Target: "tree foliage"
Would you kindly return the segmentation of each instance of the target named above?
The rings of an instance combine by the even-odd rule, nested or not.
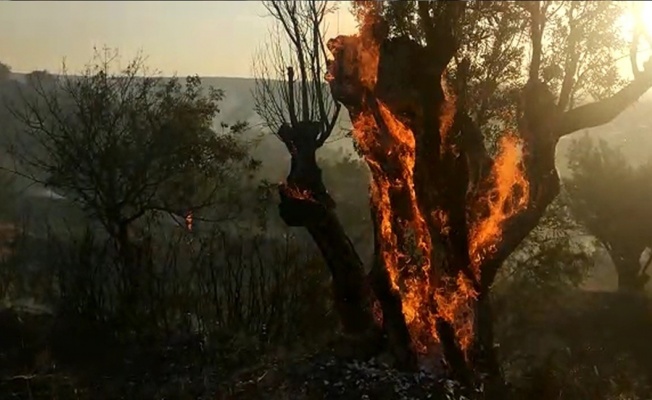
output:
[[[642,253],[652,242],[652,229],[646,224],[641,222],[652,218],[652,210],[649,206],[649,202],[652,197],[652,186],[649,181],[652,176],[652,163],[647,162],[637,166],[627,159],[619,148],[611,146],[604,140],[595,140],[586,134],[573,142],[569,150],[569,165],[572,175],[564,182],[570,194],[573,215],[592,233],[608,251],[616,267],[621,290],[641,290],[649,278],[639,262]]]
[[[467,109],[491,144],[495,144],[497,137],[505,133],[505,128],[516,129],[516,118],[522,89],[529,77],[527,62],[537,44],[530,41],[531,11],[536,6],[540,13],[540,59],[536,65],[538,77],[548,86],[551,99],[561,112],[589,101],[604,98],[623,86],[624,81],[619,72],[617,61],[626,53],[628,42],[622,33],[619,22],[626,10],[625,3],[611,1],[595,2],[543,1],[531,2],[469,1],[465,12],[453,27],[460,46],[448,68],[449,81],[455,89],[456,102]],[[382,2],[382,14],[387,19],[391,36],[407,35],[424,45],[426,28],[422,19],[423,9],[419,12],[418,2],[410,1]],[[445,2],[428,2],[429,12],[436,17],[445,11]]]
[[[507,259],[496,280],[496,285],[505,286],[518,292],[514,294],[519,298],[536,296],[546,298],[550,298],[561,290],[579,287],[589,271],[591,251],[590,246],[590,240],[586,241],[584,228],[573,217],[570,207],[569,193],[563,192],[560,196],[549,206],[540,223],[523,242],[518,250],[513,253],[511,257]]]
[[[65,75],[53,80],[35,80],[9,108],[19,124],[11,151],[18,164],[19,172],[60,193],[81,206],[88,214],[101,222],[111,235],[149,213],[157,211],[181,214],[191,211],[199,211],[217,203],[230,195],[226,188],[236,188],[248,170],[257,166],[250,158],[247,147],[236,135],[246,129],[246,124],[222,125],[221,132],[216,132],[213,127],[223,93],[215,88],[203,89],[199,77],[189,77],[183,82],[176,78],[166,79],[151,76],[140,56],[120,70],[116,52],[105,50],[96,54],[91,64],[79,75]]]

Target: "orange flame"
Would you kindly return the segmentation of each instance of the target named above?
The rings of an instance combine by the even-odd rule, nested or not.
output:
[[[519,138],[509,135],[501,138],[500,145],[501,150],[494,163],[490,178],[493,183],[493,190],[483,199],[489,210],[489,216],[472,227],[469,246],[472,264],[475,268],[475,273],[479,275],[479,267],[482,260],[488,252],[495,251],[495,246],[500,240],[502,233],[502,223],[526,207],[529,197],[529,184],[522,171],[522,157]]]
[[[412,130],[379,99],[365,98],[361,113],[352,116],[353,135],[372,173],[371,198],[376,209],[379,226],[381,256],[387,269],[392,288],[400,295],[403,314],[416,350],[423,354],[430,351],[438,341],[435,323],[438,319],[446,320],[454,329],[461,348],[467,351],[472,343],[474,332],[474,303],[477,295],[471,278],[460,273],[455,276],[437,276],[437,280],[431,279],[437,264],[433,259],[431,236],[424,216],[419,208],[414,188],[414,174],[416,143]],[[479,279],[483,259],[494,250],[501,238],[503,222],[527,206],[529,194],[527,181],[523,174],[520,144],[515,136],[507,136],[501,140],[501,150],[486,183],[492,188],[480,204],[473,204],[474,210],[487,209],[486,216],[469,227],[469,256],[475,279]],[[356,48],[349,52],[339,52],[337,56],[356,71],[358,82],[372,93],[376,85],[379,59],[379,45],[373,38],[375,5],[370,2],[357,2],[360,24]],[[447,100],[439,112],[442,151],[458,152],[448,140],[455,117],[456,106],[453,94],[449,92],[443,78],[442,85]],[[441,228],[441,235],[449,235],[448,216],[445,210],[432,210],[428,216]],[[391,202],[395,193],[407,194],[410,204],[408,210],[397,211]],[[413,247],[406,246],[408,236],[412,239]],[[333,46],[344,45],[346,38]]]
[[[187,228],[188,232],[192,232],[193,228],[193,215],[192,211],[188,211],[185,217],[186,230]]]
[[[281,183],[280,186],[286,196],[298,200],[304,200],[312,202],[316,201],[310,191],[306,189],[301,189],[297,186],[284,183]]]

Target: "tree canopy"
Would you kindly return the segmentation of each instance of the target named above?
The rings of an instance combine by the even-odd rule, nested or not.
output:
[[[91,64],[79,75],[65,75],[54,78],[44,74],[34,75],[27,88],[21,91],[21,98],[8,106],[18,123],[11,149],[12,156],[18,161],[18,172],[49,187],[75,202],[105,226],[110,234],[117,235],[119,230],[149,213],[159,211],[184,215],[191,210],[198,214],[209,206],[229,203],[229,188],[234,189],[258,165],[249,156],[247,144],[238,138],[238,134],[247,128],[246,124],[223,125],[216,132],[214,123],[223,94],[220,90],[203,88],[198,77],[162,79],[151,74],[139,56],[117,72],[118,54],[108,49],[97,53]],[[35,79],[42,75],[46,80]]]
[[[573,142],[569,150],[569,165],[572,175],[564,181],[570,197],[573,214],[577,219],[608,251],[617,270],[619,290],[641,291],[649,279],[646,273],[647,267],[642,268],[639,261],[642,253],[652,242],[652,229],[645,223],[640,223],[652,217],[652,210],[649,206],[649,202],[652,197],[652,186],[650,182],[652,175],[652,163],[647,162],[637,166],[628,160],[619,148],[608,145],[605,140],[595,140],[590,136],[584,135]]]
[[[377,295],[383,305],[383,318],[393,321],[391,336],[406,349],[402,361],[410,360],[410,345],[428,354],[432,342],[441,344],[445,358],[460,379],[468,381],[468,364],[493,368],[489,375],[499,374],[493,359],[489,293],[503,262],[539,224],[546,210],[561,191],[555,163],[556,144],[564,135],[608,123],[652,87],[652,67],[638,65],[636,40],[631,41],[630,58],[634,79],[625,83],[618,72],[617,58],[627,54],[629,40],[623,36],[619,21],[624,8],[619,2],[491,2],[431,1],[427,2],[354,2],[360,25],[359,34],[334,38],[327,44],[335,57],[328,70],[332,94],[349,110],[356,138],[372,174],[372,201],[376,216],[376,240],[379,244]],[[409,251],[411,241],[417,243],[420,257]]]

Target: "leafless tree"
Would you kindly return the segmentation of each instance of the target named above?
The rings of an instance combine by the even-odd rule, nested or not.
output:
[[[295,126],[302,121],[312,121],[321,123],[320,129],[319,144],[323,144],[331,134],[339,114],[340,104],[334,101],[324,80],[326,72],[327,51],[324,43],[325,17],[336,10],[337,5],[328,1],[264,1],[265,8],[276,22],[271,29],[270,36],[264,47],[254,59],[254,72],[256,84],[254,91],[255,110],[263,119],[268,128],[276,133],[283,124]]]
[[[363,264],[334,211],[335,203],[324,186],[321,171],[316,161],[316,152],[332,134],[340,112],[340,104],[333,99],[324,80],[327,70],[327,54],[324,37],[325,17],[336,8],[334,2],[309,0],[311,1],[265,1],[265,6],[276,23],[271,39],[265,49],[254,61],[256,77],[256,88],[254,94],[257,112],[285,145],[291,155],[291,167],[286,182],[280,186],[280,215],[287,225],[306,227],[322,252],[333,278],[334,302],[345,332],[351,334],[373,333],[375,326],[364,275]]]

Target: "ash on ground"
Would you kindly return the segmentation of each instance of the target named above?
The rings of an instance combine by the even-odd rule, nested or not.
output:
[[[412,399],[455,400],[460,398],[454,394],[457,388],[454,383],[424,369],[414,373],[402,373],[375,359],[366,362],[341,360],[331,354],[317,354],[282,365],[275,363],[255,371],[250,371],[240,376],[228,387],[223,389],[222,399],[286,399],[363,400],[405,400]]]

